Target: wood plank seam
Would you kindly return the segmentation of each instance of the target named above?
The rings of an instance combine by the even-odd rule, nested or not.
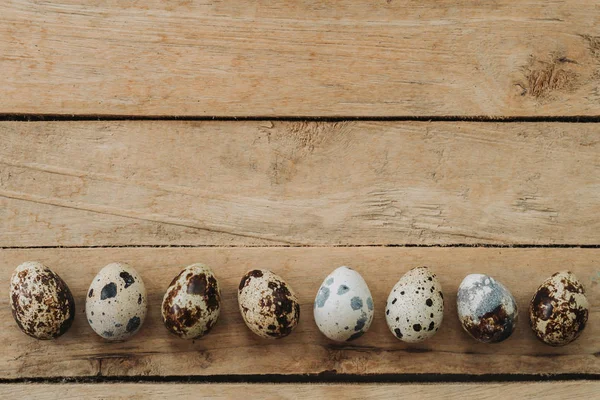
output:
[[[310,373],[285,375],[271,374],[208,375],[204,376],[193,375],[173,376],[148,375],[140,376],[79,376],[24,378],[0,378],[0,384],[47,383],[51,384],[68,383],[76,384],[129,383],[209,383],[213,384],[234,383],[260,384],[265,383],[290,384],[302,384],[371,383],[384,384],[457,383],[504,383],[527,382],[556,382],[587,381],[600,381],[600,374],[581,373],[577,374],[485,374],[481,375],[463,374],[438,374],[434,373],[410,374],[348,374],[326,373],[314,374]]]
[[[142,115],[107,115],[99,114],[95,115],[75,114],[12,114],[0,113],[0,122],[79,122],[83,121],[94,122],[139,121],[145,121],[166,122],[170,121],[189,122],[241,122],[245,121],[254,122],[327,122],[331,123],[340,122],[459,122],[482,123],[560,123],[600,123],[600,115],[558,116],[516,116],[498,117],[481,115],[469,116],[438,116],[434,115],[418,116],[405,115],[385,116],[312,116],[308,115],[304,116],[231,116],[175,115],[152,116]]]
[[[563,248],[595,249],[600,248],[600,244],[496,244],[476,243],[472,244],[468,243],[452,243],[448,244],[375,244],[353,245],[344,244],[318,245],[256,245],[236,244],[228,245],[224,244],[220,245],[203,244],[193,245],[179,245],[175,244],[163,245],[146,245],[142,244],[136,245],[59,245],[37,246],[0,246],[0,250],[4,250],[19,249],[23,250],[30,249],[82,249],[141,248],[155,249],[166,248],[272,248],[362,248],[383,248],[387,247],[392,248],[497,248],[502,249],[507,248],[524,249],[547,248]]]

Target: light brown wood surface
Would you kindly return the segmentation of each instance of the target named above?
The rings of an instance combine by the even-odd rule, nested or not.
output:
[[[326,398],[597,398],[600,384],[600,124],[555,122],[563,117],[600,117],[600,8],[594,0],[500,0],[492,2],[444,0],[237,1],[143,0],[10,0],[0,2],[0,398],[16,398]],[[39,342],[20,333],[10,313],[7,282],[16,265],[28,260],[41,260],[64,278],[76,297],[77,315],[72,329],[57,341]],[[139,334],[125,343],[107,343],[94,334],[85,319],[84,304],[89,282],[102,267],[113,260],[131,263],[143,276],[149,293],[149,315]],[[167,284],[185,265],[202,261],[212,266],[223,287],[223,313],[212,333],[199,341],[184,341],[168,334],[158,311]],[[312,316],[312,303],[322,279],[335,267],[346,264],[362,272],[373,294],[377,314],[369,333],[353,343],[335,344],[319,333]],[[387,329],[383,312],[388,292],[405,271],[420,264],[430,266],[440,277],[446,300],[445,323],[433,339],[413,346],[399,341]],[[528,326],[527,307],[536,287],[553,272],[571,269],[586,287],[592,314],[582,337],[567,347],[552,348],[538,341]],[[251,268],[268,268],[283,276],[299,295],[302,321],[292,335],[278,342],[259,339],[246,328],[238,311],[236,291],[241,275]],[[517,332],[503,344],[479,344],[462,331],[456,316],[456,289],[466,274],[488,273],[509,286],[521,306]],[[353,379],[374,382],[376,377],[406,382],[414,373],[439,384],[232,384],[252,374],[254,381]],[[35,119],[60,116],[56,122],[10,122],[16,113]],[[513,382],[543,376],[593,381]],[[110,116],[156,118],[150,121],[120,121]],[[489,118],[539,122],[467,122]],[[480,383],[448,383],[458,375]],[[193,117],[184,122],[161,117]],[[437,122],[408,122],[431,117]],[[84,120],[104,115],[104,121]]]
[[[309,123],[297,122],[191,122],[161,121],[97,122],[0,122],[0,247],[49,246],[181,245],[332,245],[489,243],[494,244],[600,244],[600,126],[596,124],[555,123],[381,122]]]
[[[16,0],[0,3],[0,113],[238,116],[448,116],[599,115],[600,105],[600,10],[594,0],[543,1],[537,0],[503,0],[491,2],[443,0],[378,1],[348,0],[332,2],[298,1],[248,1],[230,0],[211,2],[176,0],[121,1],[73,0],[52,1]]]
[[[0,378],[103,376],[157,376],[255,374],[397,374],[418,373],[487,374],[600,374],[600,330],[598,305],[600,301],[600,249],[407,248],[360,247],[346,248],[272,248],[164,248],[30,249],[0,250]],[[22,334],[11,317],[8,302],[8,280],[13,268],[27,260],[39,260],[57,272],[69,285],[76,299],[77,313],[73,327],[66,335],[53,342],[37,341]],[[105,342],[91,330],[85,318],[84,302],[89,284],[97,272],[106,264],[115,261],[128,262],[140,272],[148,290],[149,314],[140,332],[131,340],[120,343]],[[223,295],[222,315],[211,333],[201,340],[185,341],[170,335],[164,327],[160,315],[160,304],[167,285],[183,266],[201,261],[212,266],[221,284]],[[354,342],[340,344],[328,341],[317,329],[312,316],[313,301],[319,286],[329,271],[341,265],[349,265],[361,272],[370,287],[375,303],[375,319],[369,332]],[[446,300],[445,319],[439,332],[431,340],[410,346],[400,341],[388,331],[383,312],[388,293],[400,276],[411,267],[426,265],[438,273]],[[527,311],[528,303],[540,283],[554,272],[567,269],[573,271],[585,286],[592,307],[589,322],[583,335],[574,343],[562,348],[550,347],[537,340],[528,326]],[[516,332],[506,341],[497,345],[477,343],[463,332],[456,315],[456,289],[465,275],[476,272],[490,274],[510,288],[520,307],[520,317]],[[241,276],[252,267],[270,269],[282,276],[297,292],[301,306],[301,319],[297,328],[290,336],[277,341],[260,339],[247,329],[238,311],[237,290]]]
[[[600,390],[600,381],[562,381],[555,382],[484,384],[367,384],[363,385],[343,384],[284,384],[280,385],[264,384],[157,384],[151,383],[129,384],[118,383],[110,384],[43,384],[23,385],[11,384],[2,386],[3,392],[8,398],[34,397],[38,399],[59,399],[63,400],[87,398],[98,399],[152,399],[175,398],[183,400],[203,398],[226,399],[251,398],[272,399],[319,399],[328,398],[363,399],[367,398],[380,399],[395,399],[403,397],[429,399],[496,399],[500,394],[504,397],[510,398],[529,399],[542,398],[546,400],[579,399],[595,398]]]

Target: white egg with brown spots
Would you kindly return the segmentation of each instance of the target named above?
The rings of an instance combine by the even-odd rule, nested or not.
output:
[[[130,266],[124,263],[111,263],[104,267],[93,280],[88,290],[86,300],[86,314],[89,324],[97,334],[107,340],[116,341],[126,340],[137,333],[143,324],[146,317],[147,307],[146,289],[143,281],[138,273]]]
[[[329,339],[340,342],[355,340],[368,331],[372,322],[374,313],[374,306],[370,291],[366,282],[358,272],[346,266],[342,266],[336,269],[326,277],[318,291],[314,304],[313,312],[315,321],[320,331]]]
[[[300,306],[294,291],[281,277],[270,271],[257,269],[247,272],[240,281],[238,292],[238,301],[240,312],[248,328],[257,335],[264,338],[275,339],[282,338],[290,334],[298,324],[300,316]]]
[[[441,285],[436,276],[426,267],[417,267],[404,274],[393,288],[388,297],[385,314],[387,324],[391,332],[399,339],[405,342],[414,343],[425,340],[433,336],[438,330],[443,320],[444,302]]]
[[[162,316],[165,327],[173,334],[184,339],[197,339],[207,334],[216,323],[220,315],[221,295],[218,282],[211,268],[203,264],[198,263],[186,267],[173,279],[164,296],[162,306]]]
[[[557,272],[541,284],[531,300],[529,309],[530,325],[537,337],[546,344],[553,346],[563,346],[572,342],[580,336],[587,323],[590,305],[585,295],[584,287],[574,274],[569,271]]]
[[[39,262],[30,261],[19,265],[13,273],[10,282],[10,303],[13,316],[19,328],[28,335],[34,338],[43,340],[56,338],[64,334],[71,326],[75,316],[75,303],[69,287],[57,274]]]

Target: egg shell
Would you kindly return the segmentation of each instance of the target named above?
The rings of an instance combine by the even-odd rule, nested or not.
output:
[[[373,319],[374,309],[372,297],[367,284],[358,272],[346,266],[342,266],[336,269],[326,277],[317,294],[314,305],[314,318],[318,328],[329,339],[340,342],[353,340],[358,338],[368,331]]]
[[[147,302],[146,289],[143,281],[137,272],[130,266],[124,263],[111,263],[101,269],[92,282],[89,288],[86,299],[86,314],[89,324],[98,335],[108,340],[121,341],[129,338],[138,332],[145,320],[147,309]]]
[[[297,325],[300,317],[300,306],[294,291],[281,277],[267,270],[257,270],[248,271],[241,279],[238,292],[238,300],[240,312],[248,328],[257,335],[264,338],[275,339],[282,338],[290,334]]]
[[[516,301],[510,292],[503,284],[491,277],[483,274],[471,274],[464,278],[458,290],[457,301],[458,316],[464,330],[477,340],[486,343],[496,343],[506,340],[514,331],[518,317],[518,309]]]
[[[29,261],[18,266],[12,274],[10,282],[10,303],[13,317],[21,330],[28,335],[40,340],[54,339],[64,334],[72,325],[75,315],[75,303],[71,292],[66,283],[54,272],[39,262]]]
[[[589,303],[586,297],[584,287],[570,270],[556,273],[542,283],[531,300],[529,309],[530,325],[537,337],[543,342],[552,346],[563,346],[577,339],[583,331],[587,323],[589,312]]]
[[[431,337],[438,331],[443,319],[444,303],[441,285],[436,276],[426,267],[418,267],[412,269],[402,276],[393,288],[388,297],[386,309],[386,322],[391,332],[400,340],[410,343],[420,342]]]
[[[165,326],[170,332],[184,339],[196,339],[208,333],[217,321],[220,313],[221,303],[221,298],[219,284],[212,270],[206,265],[198,263],[184,268],[171,282],[164,296],[162,304],[162,315]]]

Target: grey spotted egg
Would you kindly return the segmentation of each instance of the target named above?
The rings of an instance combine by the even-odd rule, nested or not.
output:
[[[69,287],[57,274],[39,262],[28,261],[18,266],[13,273],[10,282],[10,303],[13,316],[19,328],[28,335],[34,338],[43,340],[56,338],[64,334],[72,325],[75,315],[75,303]]]
[[[92,282],[87,293],[86,302],[86,315],[91,328],[102,338],[113,341],[121,341],[129,338],[138,332],[146,317],[147,307],[146,289],[143,281],[137,272],[130,265],[123,263],[111,263],[101,269]]]
[[[238,301],[240,312],[245,323],[251,331],[262,338],[277,339],[282,338],[290,334],[298,324],[300,316],[300,306],[294,291],[281,277],[268,270],[255,269],[248,272],[241,279],[238,292]]]
[[[326,277],[318,291],[314,304],[314,318],[318,328],[329,339],[340,342],[357,339],[367,332],[373,320],[374,308],[372,297],[366,282],[358,272],[346,266],[342,266],[336,269]]]
[[[580,336],[586,325],[589,313],[589,303],[586,297],[584,288],[575,275],[569,271],[557,272],[542,283],[531,300],[529,309],[530,325],[537,337],[543,342],[552,346],[562,346],[570,343]]]
[[[433,336],[438,330],[443,320],[444,304],[442,289],[437,277],[426,267],[418,267],[412,269],[402,276],[393,288],[388,297],[386,308],[386,322],[391,332],[400,340],[410,343],[420,342]]]
[[[218,282],[212,270],[204,264],[193,264],[183,269],[173,280],[164,295],[162,306],[162,316],[165,327],[172,333],[184,339],[195,339],[203,336],[208,333],[217,321],[220,313],[221,303],[221,296]]]
[[[458,316],[464,330],[475,339],[484,343],[495,343],[504,341],[514,332],[518,317],[518,309],[516,301],[508,289],[501,283],[488,275],[480,274],[471,274],[464,278],[459,287],[457,299]]]

